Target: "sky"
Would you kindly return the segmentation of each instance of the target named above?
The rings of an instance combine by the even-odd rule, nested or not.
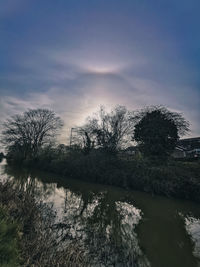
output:
[[[200,0],[84,0],[0,0],[0,128],[3,121],[9,116],[21,113],[29,108],[46,108],[53,109],[63,120],[65,124],[59,141],[67,144],[70,128],[83,124],[86,117],[95,112],[101,104],[111,108],[118,104],[125,105],[129,110],[139,109],[149,105],[164,105],[172,111],[180,112],[191,124],[190,137],[200,136],[200,15]]]

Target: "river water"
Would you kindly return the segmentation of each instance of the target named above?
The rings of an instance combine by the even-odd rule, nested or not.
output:
[[[91,266],[133,266],[146,267],[150,266],[155,267],[192,267],[200,266],[200,204],[182,200],[176,200],[135,191],[128,191],[112,186],[106,186],[69,179],[47,173],[36,171],[30,173],[24,170],[14,170],[7,167],[5,161],[1,163],[1,179],[13,179],[18,183],[30,189],[34,194],[36,199],[48,205],[56,212],[55,221],[65,232],[68,242],[75,240],[82,245],[91,257]]]

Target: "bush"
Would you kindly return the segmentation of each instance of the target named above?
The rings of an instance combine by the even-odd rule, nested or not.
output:
[[[19,262],[19,254],[17,241],[19,237],[18,226],[18,225],[15,221],[13,222],[9,219],[7,214],[5,210],[0,205],[0,266],[4,266],[11,267],[18,266]]]
[[[47,266],[87,266],[83,250],[78,243],[72,243],[67,246],[65,246],[57,242],[56,237],[56,230],[52,231],[54,224],[52,211],[48,207],[43,204],[37,204],[31,191],[31,183],[25,190],[21,187],[15,186],[9,183],[4,184],[0,183],[0,203],[1,207],[0,212],[0,266],[36,266],[40,267]],[[7,213],[3,212],[6,208]]]
[[[144,191],[152,193],[200,201],[200,161],[190,162],[182,162],[171,159],[164,163],[162,161],[149,158],[147,159],[136,156],[131,158],[124,155],[109,154],[102,150],[93,150],[88,154],[81,153],[81,150],[70,150],[61,153],[58,149],[48,147],[40,151],[38,157],[28,163],[28,166],[34,168],[38,168],[42,170],[56,173],[63,176],[87,181],[112,185]],[[22,164],[27,166],[27,162],[22,162]]]

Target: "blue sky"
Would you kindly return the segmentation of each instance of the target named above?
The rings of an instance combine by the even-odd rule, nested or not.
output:
[[[199,14],[200,6],[200,0],[156,0],[50,0],[0,0],[0,122],[10,115],[22,112],[28,108],[50,108],[54,110],[61,116],[66,124],[61,137],[61,142],[66,142],[70,127],[81,124],[87,116],[96,111],[101,104],[110,107],[120,104],[132,109],[141,108],[146,105],[162,104],[174,111],[181,112],[191,123],[191,136],[200,136],[200,18]]]

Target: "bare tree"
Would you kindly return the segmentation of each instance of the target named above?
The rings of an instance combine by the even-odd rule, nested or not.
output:
[[[107,112],[103,106],[102,106],[98,112],[91,117],[88,118],[86,123],[79,132],[83,140],[84,148],[93,148],[94,146],[98,148],[102,148],[107,151],[111,152],[115,152],[125,146],[131,141],[131,137],[134,127],[132,119],[132,112],[128,111],[125,106],[116,106],[111,112]]]
[[[10,118],[3,124],[2,141],[7,148],[15,147],[22,152],[23,150],[24,157],[36,155],[40,147],[49,142],[55,137],[59,129],[61,128],[63,124],[61,120],[53,111],[46,109],[31,109],[20,115],[15,115]]]

